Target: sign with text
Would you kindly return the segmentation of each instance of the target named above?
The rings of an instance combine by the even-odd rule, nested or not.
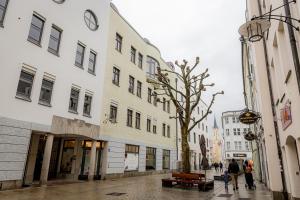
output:
[[[245,110],[247,111],[242,112],[239,117],[239,121],[244,124],[253,124],[257,122],[260,117],[259,114],[253,111]]]
[[[247,157],[247,154],[237,153],[233,153],[233,157]]]
[[[285,108],[281,109],[281,118],[282,126],[283,130],[286,130],[292,123],[291,107],[290,103],[288,103],[283,107]]]

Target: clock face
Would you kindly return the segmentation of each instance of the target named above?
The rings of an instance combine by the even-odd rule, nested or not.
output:
[[[94,31],[98,29],[99,25],[98,26],[98,21],[96,15],[90,10],[86,10],[84,13],[84,19],[85,23],[90,30]]]

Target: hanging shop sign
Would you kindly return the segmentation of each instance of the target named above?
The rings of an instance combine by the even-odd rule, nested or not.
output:
[[[244,136],[245,140],[249,141],[253,141],[253,140],[257,139],[257,137],[254,133],[250,132],[246,133]]]
[[[253,124],[257,122],[260,117],[258,113],[257,113],[253,111],[247,110],[243,112],[242,112],[239,117],[239,121],[244,124]]]
[[[283,130],[287,129],[292,123],[291,107],[291,106],[290,102],[287,102],[284,107],[284,108],[281,109],[281,118],[282,126]]]

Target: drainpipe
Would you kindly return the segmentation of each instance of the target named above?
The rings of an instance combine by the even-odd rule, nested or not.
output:
[[[272,82],[269,68],[268,55],[267,47],[265,38],[263,38],[263,40],[264,54],[266,67],[268,84],[270,96],[271,104],[273,119],[274,126],[276,139],[277,151],[280,164],[280,168],[281,168],[280,172],[282,183],[283,191],[282,191],[284,199],[287,200],[288,200],[288,196],[286,186],[286,182],[284,169],[283,164],[282,153],[280,141],[278,126],[276,118],[276,111],[275,107],[274,98],[272,87]],[[261,5],[260,0],[257,0],[258,5],[259,9],[259,14],[262,15],[262,9]]]
[[[299,55],[298,53],[296,41],[294,31],[292,27],[293,26],[286,26],[288,27],[288,31],[290,40],[290,42],[292,53],[293,60],[295,68],[296,76],[298,84],[298,89],[300,93],[300,68]],[[286,0],[283,0],[284,5],[285,3],[284,9],[285,7],[285,13],[287,17],[286,19],[288,24],[289,23],[292,24],[292,20],[290,19],[291,15],[290,7],[288,3],[290,1]]]

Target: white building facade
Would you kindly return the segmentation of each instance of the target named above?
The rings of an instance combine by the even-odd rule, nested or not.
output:
[[[144,38],[126,21],[113,4],[111,4],[110,13],[110,21],[108,43],[108,52],[107,63],[105,67],[104,90],[101,117],[101,124],[100,137],[104,144],[102,164],[102,173],[103,177],[108,178],[121,177],[142,174],[148,174],[159,173],[172,170],[176,168],[176,120],[169,117],[175,116],[175,108],[166,96],[160,95],[161,91],[156,91],[154,85],[148,82],[155,81],[155,74],[157,66],[166,69],[173,70],[173,68],[162,59],[159,49]],[[175,85],[174,78],[171,79]]]
[[[245,93],[248,105],[260,113],[262,118],[261,124],[252,128],[259,137],[259,145],[261,152],[262,176],[266,184],[273,193],[273,199],[285,199],[285,194],[290,199],[300,199],[300,193],[299,158],[300,146],[299,122],[300,116],[300,100],[299,96],[300,86],[299,45],[299,32],[294,29],[286,23],[275,20],[271,20],[271,26],[260,41],[253,43],[248,42],[246,37],[243,46],[243,62]],[[267,12],[272,8],[276,8],[285,4],[287,5],[276,10],[271,14],[286,16],[299,19],[300,5],[298,1],[293,3],[288,1],[274,0],[263,0],[259,1],[247,1],[246,16],[249,21],[253,15],[258,16]],[[294,20],[292,24],[297,27],[300,25]]]
[[[105,66],[109,17],[110,1],[106,0],[75,1],[53,0],[42,1],[34,0],[23,1],[11,0],[5,0],[0,2],[0,39],[1,43],[0,76],[1,83],[0,120],[0,190],[19,187],[37,182],[44,184],[50,179],[67,178],[76,180],[80,177],[84,179],[92,179],[96,174],[99,163],[96,164],[96,158],[102,145],[99,137],[103,80]]]
[[[223,131],[222,133],[224,140],[224,152],[223,154],[224,158],[223,158],[226,163],[227,167],[233,157],[242,167],[243,161],[248,160],[252,160],[252,153],[251,142],[248,141],[244,139],[244,134],[248,132],[249,132],[250,129],[248,125],[243,124],[239,122],[239,116],[242,111],[227,111],[222,113],[222,127]]]

